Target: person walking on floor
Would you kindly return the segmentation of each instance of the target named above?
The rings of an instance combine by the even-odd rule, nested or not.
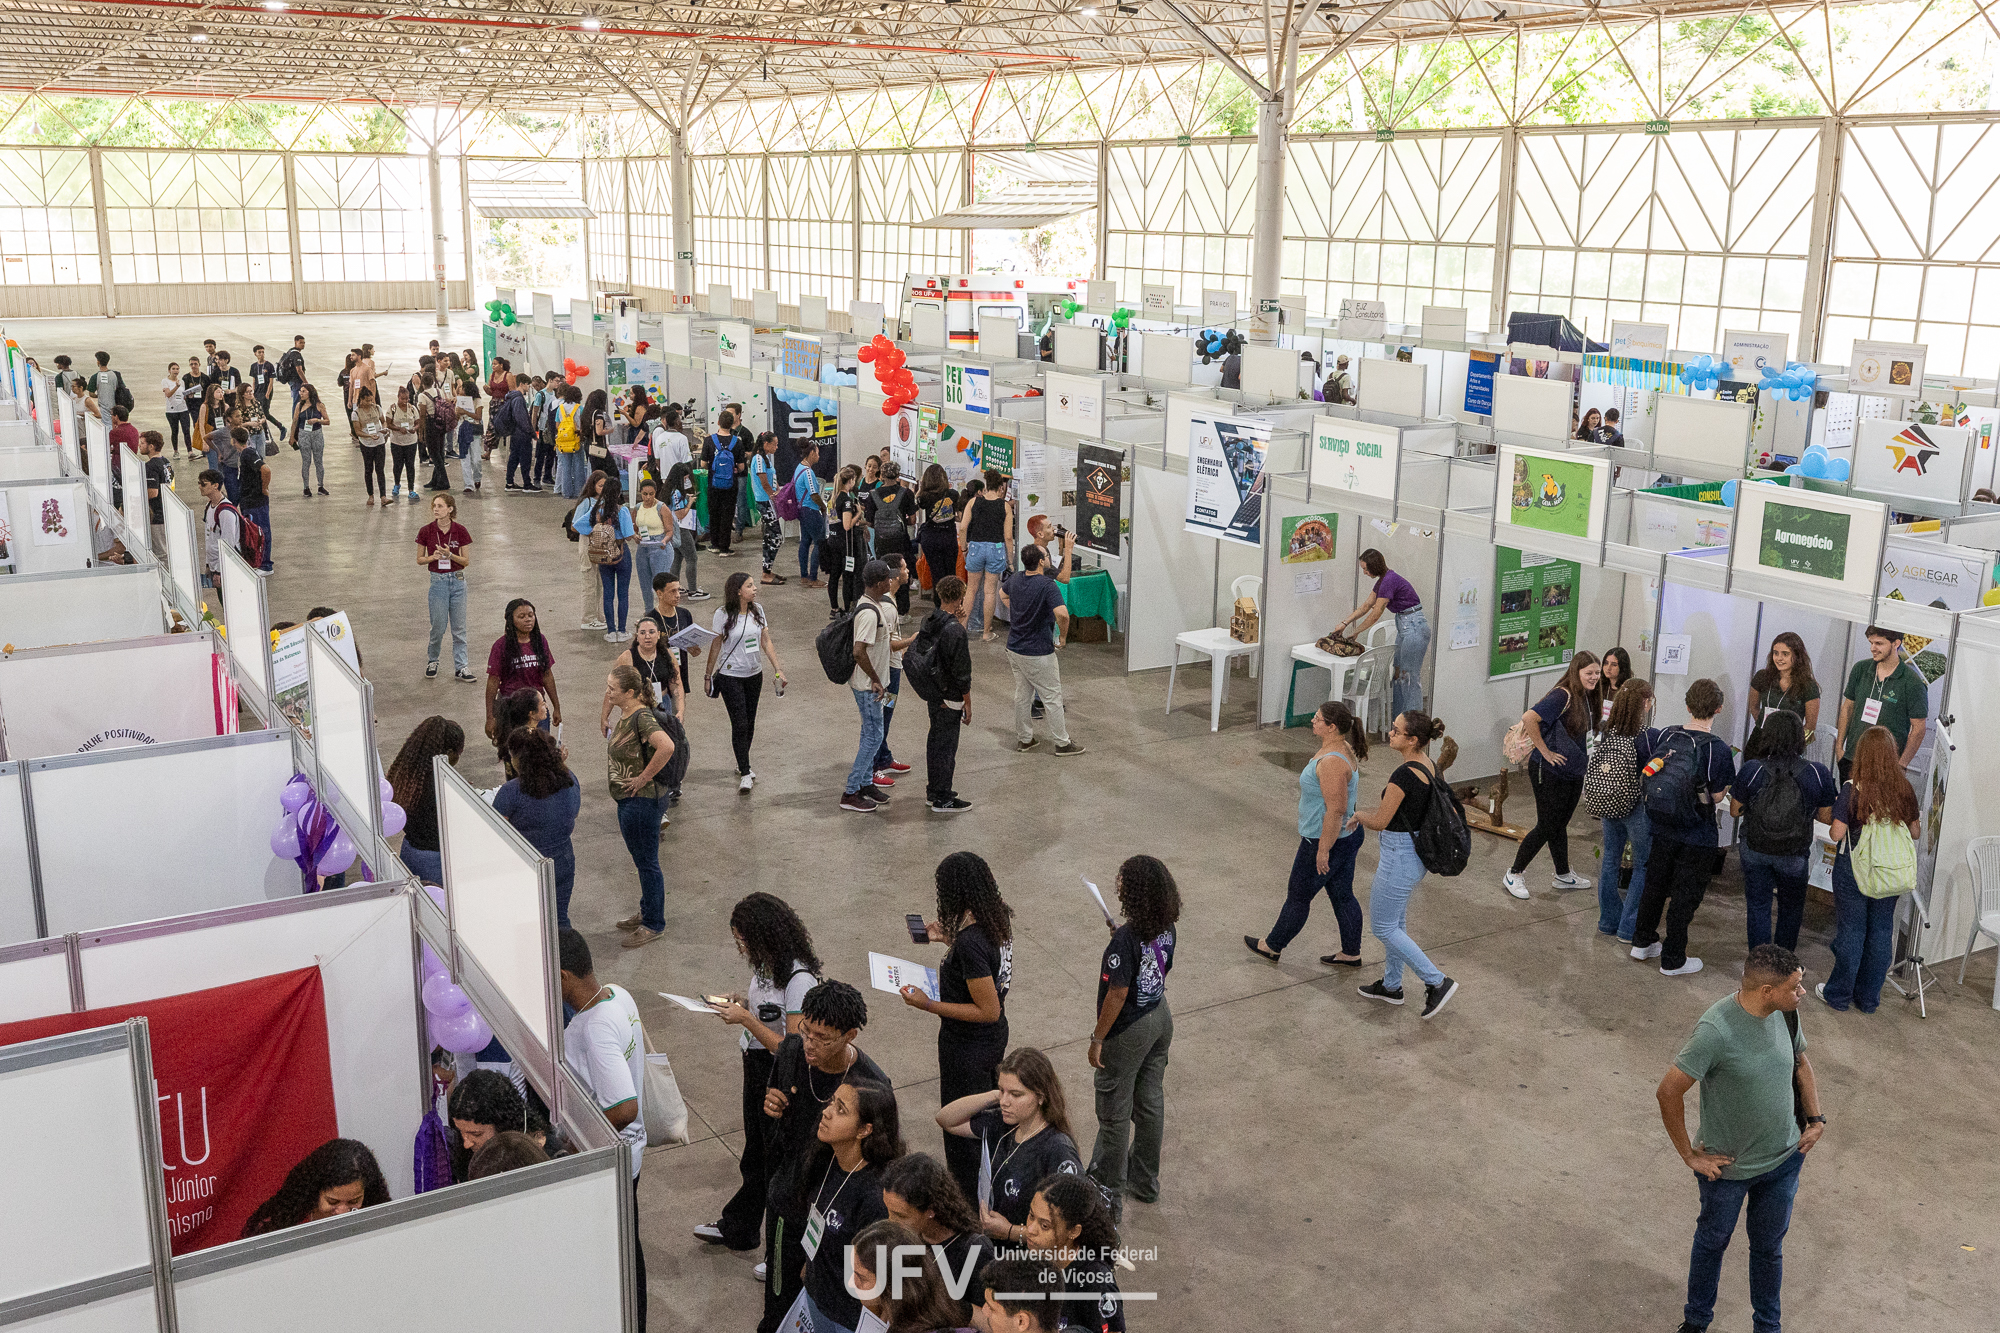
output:
[[[911,765],[895,759],[888,740],[900,695],[905,653],[916,637],[900,635],[901,617],[907,606],[907,586],[912,576],[908,560],[901,552],[892,551],[879,558],[889,567],[892,581],[888,600],[897,615],[892,627],[890,650],[890,666],[883,706],[882,740],[872,764],[874,785],[884,789],[893,788],[898,777],[911,771]]]
[[[1591,813],[1600,819],[1602,854],[1598,883],[1599,931],[1629,944],[1633,937],[1645,885],[1652,840],[1651,827],[1644,800],[1642,769],[1652,756],[1651,733],[1648,727],[1654,696],[1650,683],[1632,677],[1621,686],[1607,716],[1599,744],[1589,758],[1582,795]],[[1633,867],[1629,884],[1621,883],[1621,863],[1629,846]]]
[[[1363,916],[1352,886],[1355,863],[1366,834],[1355,814],[1359,787],[1359,763],[1367,757],[1369,745],[1363,728],[1345,703],[1331,699],[1315,710],[1311,725],[1319,746],[1300,773],[1298,815],[1299,837],[1285,902],[1273,927],[1263,939],[1244,935],[1245,946],[1274,963],[1306,923],[1314,900],[1323,887],[1333,906],[1341,940],[1340,952],[1321,957],[1322,964],[1359,967]]]
[[[247,520],[255,523],[263,531],[264,547],[259,572],[265,575],[272,573],[274,568],[271,558],[273,539],[269,490],[272,472],[258,449],[241,440],[242,451],[239,461],[239,507]]]
[[[328,495],[324,482],[324,429],[330,422],[330,415],[320,399],[317,389],[309,383],[302,383],[296,391],[292,431],[292,445],[300,454],[301,477],[304,495],[309,498],[313,495],[314,474],[317,474],[317,493],[322,496]]]
[[[1653,841],[1630,955],[1639,960],[1659,959],[1663,976],[1691,975],[1703,969],[1701,958],[1687,956],[1687,931],[1714,871],[1719,841],[1713,802],[1736,778],[1730,747],[1710,731],[1725,698],[1717,683],[1703,677],[1690,685],[1683,699],[1690,719],[1686,724],[1654,731],[1649,736],[1652,757],[1644,767],[1645,799]],[[1664,941],[1660,932],[1663,911],[1666,917]]]
[[[421,420],[420,411],[411,400],[407,386],[398,386],[394,403],[385,414],[392,462],[392,485],[390,495],[392,501],[400,497],[404,477],[408,478],[408,497],[411,504],[419,500],[416,467],[416,456]]]
[[[1436,771],[1427,753],[1429,745],[1443,735],[1443,726],[1422,712],[1398,714],[1388,733],[1388,744],[1402,762],[1392,773],[1376,807],[1358,816],[1363,826],[1378,833],[1378,862],[1368,910],[1371,932],[1385,945],[1384,977],[1357,988],[1362,996],[1392,1005],[1403,1005],[1402,973],[1406,963],[1425,982],[1426,996],[1421,1018],[1433,1018],[1454,996],[1459,984],[1437,968],[1406,933],[1409,900],[1427,871],[1414,846],[1413,833],[1422,826],[1435,790]]]
[[[364,390],[356,397],[350,418],[350,425],[362,463],[369,507],[375,507],[378,502],[385,507],[393,501],[384,466],[384,462],[389,436],[386,420],[370,390]]]
[[[773,567],[782,541],[782,527],[775,508],[776,495],[779,489],[776,466],[777,435],[766,430],[757,437],[749,467],[751,491],[751,498],[762,524],[762,583],[767,584],[783,584],[788,580],[776,574]]]
[[[886,600],[893,587],[893,577],[887,564],[871,559],[862,570],[864,593],[850,620],[855,664],[847,682],[862,720],[856,758],[848,776],[839,805],[845,812],[870,813],[889,801],[889,791],[874,784],[874,763],[884,737],[882,703],[887,692],[893,629],[893,604]]]
[[[971,661],[964,619],[967,609],[966,584],[955,575],[947,575],[934,586],[943,603],[927,617],[905,655],[904,676],[918,696],[926,702],[929,720],[926,747],[926,802],[932,813],[953,814],[972,809],[972,803],[959,796],[953,784],[961,729],[971,724]]]
[[[497,742],[496,703],[502,697],[526,689],[546,698],[553,725],[562,725],[561,706],[553,668],[553,651],[539,625],[537,607],[524,597],[508,601],[502,618],[506,628],[489,649],[485,695],[486,715],[485,732],[489,739]]]
[[[1851,1006],[1868,1015],[1876,1011],[1893,953],[1894,925],[1899,897],[1915,887],[1916,839],[1920,836],[1918,799],[1905,774],[1894,736],[1886,727],[1874,726],[1863,732],[1854,752],[1850,780],[1843,785],[1831,811],[1831,835],[1838,850],[1833,870],[1835,908],[1834,963],[1827,980],[1814,987],[1819,998],[1831,1008],[1843,1012]],[[1865,851],[1866,866],[1856,866]]]
[[[468,669],[465,572],[469,565],[472,540],[467,529],[457,522],[456,501],[448,494],[439,494],[431,500],[432,521],[419,530],[416,539],[421,565],[431,573],[428,603],[430,626],[426,678],[434,678],[438,675],[441,647],[448,627],[451,636],[455,679],[466,683],[477,680]]]
[[[1809,859],[1815,848],[1815,819],[1831,824],[1840,787],[1829,768],[1803,758],[1806,729],[1796,713],[1777,708],[1764,718],[1758,730],[1758,757],[1744,763],[1730,790],[1731,812],[1739,821],[1738,853],[1743,869],[1746,925],[1749,947],[1774,942],[1787,949],[1796,949],[1808,885]],[[1835,891],[1838,918],[1839,882],[1836,868]],[[1776,900],[1776,925],[1771,910]]]
[[[727,995],[718,1010],[723,1024],[738,1026],[743,1079],[741,1109],[745,1138],[738,1164],[741,1184],[716,1221],[692,1228],[697,1239],[741,1252],[756,1249],[761,1237],[772,1167],[767,1120],[762,1111],[777,1052],[787,1037],[800,1033],[806,994],[819,983],[822,965],[806,926],[788,902],[774,895],[757,891],[737,901],[728,924],[737,951],[750,965],[746,990]]]
[[[628,624],[635,529],[631,512],[623,502],[622,486],[614,474],[594,472],[588,484],[595,492],[595,502],[579,506],[575,523],[588,562],[595,571],[601,598],[606,642],[622,642],[629,639]]]
[[[1093,1068],[1098,1133],[1086,1173],[1112,1195],[1114,1218],[1122,1218],[1122,1198],[1128,1196],[1150,1204],[1160,1196],[1160,1159],[1164,1128],[1164,1078],[1174,1031],[1165,993],[1166,978],[1173,965],[1181,901],[1175,881],[1163,862],[1149,855],[1135,855],[1120,866],[1114,887],[1125,922],[1111,926],[1111,938],[1101,957],[1096,1021],[1087,1058]]]
[[[904,1003],[940,1017],[937,1041],[941,1103],[948,1106],[962,1098],[989,1093],[997,1086],[997,1072],[1010,1040],[1004,1003],[1011,983],[1013,951],[1012,910],[1005,900],[988,862],[970,851],[959,851],[942,858],[935,870],[937,919],[926,926],[930,941],[947,945],[947,953],[938,967],[938,1000],[931,1000],[923,988],[911,985],[902,988]],[[973,1140],[946,1136],[946,1164],[969,1198],[979,1198],[980,1155]]]
[[[736,515],[738,482],[747,464],[747,452],[735,434],[736,418],[733,412],[725,409],[718,414],[716,431],[705,442],[702,461],[708,472],[710,532],[709,541],[711,550],[722,556],[730,556]]]
[[[1040,744],[1034,734],[1031,710],[1037,700],[1044,706],[1056,756],[1071,757],[1086,752],[1070,738],[1067,728],[1060,669],[1056,656],[1068,631],[1069,616],[1060,584],[1066,582],[1075,534],[1065,534],[1057,575],[1049,576],[1047,551],[1034,544],[1021,550],[1021,571],[1009,579],[1000,593],[1010,612],[1006,652],[1014,683],[1015,726],[1018,752],[1030,752]]]
[[[620,832],[634,864],[640,886],[640,911],[616,923],[627,935],[622,947],[632,949],[657,941],[665,931],[664,880],[658,852],[666,787],[662,772],[674,755],[675,745],[654,715],[648,686],[631,666],[617,665],[608,674],[606,688],[610,703],[622,715],[607,733],[608,783],[617,807]]]
[[[508,492],[540,492],[541,488],[535,481],[533,460],[535,433],[528,398],[528,376],[515,375],[507,392],[493,407],[492,425],[495,436],[506,448],[504,490]]]
[[[585,540],[594,525],[594,515],[600,490],[608,479],[606,474],[593,472],[583,481],[580,494],[574,498],[568,522],[568,535],[577,541],[583,576],[586,585],[584,607],[579,626],[582,630],[608,631],[609,627],[601,612],[604,595],[603,581],[589,555],[589,547]]]
[[[666,506],[674,516],[675,557],[672,571],[690,601],[708,600],[712,595],[697,585],[698,553],[700,548],[699,517],[696,502],[696,484],[691,463],[681,462],[671,467],[663,482]]]
[[[655,575],[671,571],[674,561],[676,518],[672,510],[659,499],[660,483],[649,476],[639,481],[636,497],[630,511],[636,538],[634,553],[635,575],[642,598],[650,594]]]
[[[1389,567],[1381,552],[1372,548],[1361,552],[1358,561],[1363,571],[1374,580],[1368,600],[1338,626],[1343,631],[1359,619],[1361,632],[1371,628],[1386,610],[1393,617],[1397,632],[1393,661],[1392,706],[1396,714],[1423,707],[1422,670],[1432,632],[1415,589],[1404,576]]]
[[[1700,1204],[1691,1253],[1681,1333],[1705,1333],[1713,1321],[1723,1258],[1747,1202],[1750,1294],[1756,1333],[1780,1333],[1783,1251],[1804,1158],[1823,1136],[1827,1122],[1796,1010],[1805,992],[1801,963],[1790,950],[1766,942],[1749,951],[1738,990],[1707,1008],[1655,1092],[1664,1126],[1674,1149],[1695,1175]],[[1697,1083],[1701,1087],[1699,1134],[1689,1136],[1684,1097]]]
[[[798,510],[798,556],[801,586],[817,589],[826,586],[820,577],[822,549],[828,530],[820,480],[814,466],[820,451],[817,443],[808,439],[801,444],[791,483],[795,493]]]
[[[170,363],[160,385],[169,429],[169,437],[173,452],[178,455],[184,438],[191,454],[194,450],[191,418],[187,387],[181,378],[178,363]]]
[[[1587,889],[1593,881],[1571,872],[1567,827],[1582,795],[1586,766],[1586,738],[1601,725],[1601,668],[1593,654],[1579,650],[1571,660],[1560,682],[1522,716],[1521,725],[1534,747],[1527,766],[1536,806],[1536,825],[1522,841],[1502,886],[1517,900],[1531,896],[1524,872],[1540,849],[1547,847],[1556,873],[1551,886],[1559,890]]]
[[[1001,596],[1001,580],[1012,567],[1016,531],[1015,510],[1008,478],[993,468],[983,472],[983,488],[970,495],[962,509],[959,537],[965,552],[965,565],[973,592],[970,622],[980,629],[982,643],[994,638],[992,626]]]
[[[755,580],[746,572],[732,573],[725,582],[724,605],[713,613],[708,659],[704,672],[704,692],[710,697],[722,697],[730,719],[732,747],[737,764],[740,793],[749,793],[757,778],[749,762],[758,706],[764,684],[760,652],[770,656],[780,695],[788,679],[779,664]]]

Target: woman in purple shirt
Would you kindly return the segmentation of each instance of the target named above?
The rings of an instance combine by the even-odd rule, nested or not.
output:
[[[1419,595],[1407,579],[1389,568],[1378,549],[1363,550],[1358,560],[1363,570],[1375,580],[1369,600],[1339,625],[1342,631],[1359,619],[1363,632],[1375,623],[1385,609],[1394,616],[1397,631],[1392,688],[1393,715],[1423,709],[1422,665],[1431,637],[1431,629],[1423,611]]]

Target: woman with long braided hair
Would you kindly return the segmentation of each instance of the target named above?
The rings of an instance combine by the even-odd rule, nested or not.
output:
[[[442,869],[432,759],[443,754],[455,768],[466,744],[462,726],[440,715],[434,715],[417,724],[390,766],[387,777],[393,789],[393,799],[406,811],[407,821],[399,854],[407,867],[427,883],[442,883]]]

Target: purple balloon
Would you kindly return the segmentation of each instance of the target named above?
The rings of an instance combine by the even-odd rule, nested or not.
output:
[[[452,1017],[471,1008],[471,1002],[462,989],[453,983],[448,975],[440,973],[426,980],[422,988],[423,1003],[429,1012],[441,1018]]]
[[[272,831],[270,846],[274,856],[287,860],[296,859],[301,853],[301,834],[292,814],[286,814]]]
[[[301,774],[293,778],[281,791],[280,804],[287,813],[294,814],[313,799],[313,794],[309,781]]]
[[[444,963],[434,952],[427,942],[420,941],[422,975],[426,981],[435,976],[448,974],[448,969]]]
[[[343,829],[337,829],[325,851],[320,857],[317,864],[318,873],[322,875],[332,875],[344,872],[356,860],[358,849]]]
[[[437,1045],[456,1053],[471,1053],[483,1049],[492,1039],[491,1029],[476,1010],[469,1008],[462,1013],[443,1018],[433,1015],[428,1025],[430,1033]]]
[[[447,912],[445,892],[441,886],[433,885],[424,885],[423,890],[433,903],[441,915]]]
[[[382,832],[384,837],[393,836],[403,831],[407,820],[407,815],[403,807],[390,800],[382,806]]]
[[[394,787],[386,777],[385,777],[379,780],[379,799],[383,804],[394,800]]]

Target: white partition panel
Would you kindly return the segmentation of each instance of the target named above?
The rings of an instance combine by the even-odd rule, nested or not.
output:
[[[1288,347],[1270,347],[1246,346],[1241,354],[1240,383],[1242,392],[1252,398],[1295,399],[1298,391],[1299,367],[1299,352]]]
[[[86,934],[81,953],[86,1008],[128,1004],[317,965],[322,974],[336,1115],[341,1135],[361,1140],[373,1149],[395,1199],[413,1191],[411,1137],[423,1109],[422,1085],[417,1078],[420,1053],[409,892],[399,886],[368,886],[325,892],[184,922],[122,928]]]
[[[223,604],[222,618],[229,631],[227,641],[230,657],[236,663],[238,683],[246,688],[261,711],[269,712],[270,682],[268,616],[262,578],[226,543],[219,547],[220,579]]]
[[[212,661],[218,643],[211,634],[168,635],[126,643],[20,651],[0,661],[0,714],[6,718],[8,753],[15,758],[30,759],[215,737],[219,732]]]
[[[1193,536],[1184,531],[1187,474],[1135,465],[1127,502],[1132,512],[1131,569],[1127,626],[1128,672],[1167,667],[1175,661],[1177,636],[1184,631],[1212,627],[1217,543],[1214,539]]]
[[[113,462],[108,437],[108,429],[102,419],[85,413],[82,418],[87,461],[87,479],[101,506],[108,511],[112,509],[111,479]]]
[[[413,1312],[433,1306],[441,1275],[448,1274],[453,1321],[480,1328],[610,1333],[625,1327],[620,1197],[629,1191],[616,1149],[603,1149],[418,1197],[393,1202],[306,1227],[191,1255],[175,1265],[179,1333],[241,1333],[250,1329],[283,1329],[290,1333],[349,1333],[356,1328],[410,1328]]]
[[[1740,476],[1746,460],[1755,410],[1751,404],[1688,397],[1676,394],[1658,394],[1652,446],[1655,457],[1684,465],[1699,465],[1708,471],[1699,480],[1726,479]]]
[[[52,478],[61,475],[60,453],[52,446],[34,445],[30,447],[0,447],[0,482]],[[4,423],[16,427],[27,426],[32,434],[32,424],[24,422]]]
[[[1419,418],[1424,417],[1428,377],[1425,365],[1388,358],[1367,358],[1360,365],[1356,403],[1358,409]]]
[[[66,475],[81,476],[82,445],[80,440],[75,400],[65,391],[57,390],[54,394],[53,413],[48,403],[43,403],[41,417],[56,434],[60,452],[64,458]]]
[[[353,813],[363,820],[371,838],[379,826],[380,812],[379,790],[380,762],[375,749],[368,686],[326,641],[317,633],[306,636],[314,749],[319,758],[322,776],[330,778]]]
[[[1368,520],[1337,511],[1327,501],[1312,502],[1299,498],[1297,481],[1278,480],[1268,504],[1265,526],[1265,577],[1261,607],[1260,634],[1265,643],[1260,679],[1260,722],[1275,723],[1284,721],[1293,675],[1292,647],[1313,644],[1353,608],[1359,540]],[[1289,519],[1333,513],[1334,543],[1333,558],[1286,563],[1285,523]],[[1294,705],[1301,712],[1323,700],[1327,677],[1323,670],[1314,678],[1323,692],[1315,696],[1306,688]]]
[[[1053,327],[1053,362],[1058,367],[1095,372],[1102,368],[1102,332],[1091,326],[1058,324]]]
[[[301,875],[295,863],[275,857],[268,842],[282,814],[278,795],[295,774],[289,735],[279,732],[251,732],[208,740],[30,761],[29,777],[48,931],[54,935],[295,896],[301,892]]]
[[[1174,384],[1191,384],[1194,359],[1194,339],[1165,333],[1140,331],[1136,340],[1140,358],[1139,374],[1148,379]]]
[[[129,1281],[97,1284],[85,1292],[67,1294],[82,1303],[66,1305],[11,1327],[14,1333],[157,1333],[160,1327],[151,1273],[134,1275]]]
[[[1655,726],[1678,725],[1689,720],[1684,700],[1685,689],[1697,678],[1714,679],[1724,689],[1724,718],[1740,718],[1748,692],[1748,680],[1756,666],[1762,603],[1753,597],[1734,595],[1686,585],[1681,579],[1692,571],[1687,565],[1698,559],[1713,563],[1726,560],[1725,552],[1718,550],[1702,557],[1674,555],[1667,563],[1667,575],[1661,594],[1659,636],[1686,635],[1689,641],[1685,675],[1655,674]],[[1829,671],[1826,680],[1838,679]]]
[[[0,763],[0,944],[31,940],[39,935],[35,902],[32,851],[28,835],[25,784],[20,761]]]
[[[203,597],[202,578],[203,535],[199,520],[171,488],[163,488],[161,497],[163,510],[165,555],[168,571],[186,606],[191,610],[199,607]]]
[[[144,1059],[144,1025],[134,1021],[0,1048],[0,1122],[34,1150],[18,1154],[7,1170],[8,1207],[0,1209],[0,1303],[150,1267],[154,1264],[156,1164],[149,1159],[147,1138],[154,1130],[150,1060]]]
[[[1570,435],[1571,405],[1574,386],[1568,381],[1538,379],[1533,377],[1501,374],[1494,379],[1492,423],[1495,430],[1548,439],[1565,439]]]
[[[557,982],[551,958],[553,935],[553,878],[544,876],[543,858],[439,756],[435,766],[441,842],[453,927],[458,937],[544,1050],[553,1054],[558,1048],[550,1011]]]
[[[13,539],[9,545],[15,574],[33,574],[78,571],[89,567],[93,552],[91,518],[87,484],[81,480],[37,480],[7,485],[1,490]],[[19,643],[11,636],[14,623],[0,619],[0,638]]]
[[[4,627],[4,638],[18,649],[158,634],[165,627],[157,571],[147,567],[123,566],[31,577],[0,578],[0,627]]]
[[[69,971],[66,940],[33,941],[14,945],[0,945],[0,1024],[72,1011]]]
[[[1543,672],[1490,680],[1496,549],[1485,539],[1446,534],[1440,546],[1443,592],[1432,623],[1431,712],[1446,722],[1449,735],[1459,742],[1459,760],[1448,777],[1455,782],[1492,776],[1506,767],[1500,748],[1506,732],[1564,669],[1558,664]],[[1476,636],[1466,648],[1452,649],[1452,627],[1460,584],[1469,580],[1476,595]],[[1510,799],[1531,805],[1524,774],[1516,773]]]
[[[145,464],[131,448],[122,445],[117,452],[116,466],[119,470],[123,502],[122,516],[132,538],[128,546],[150,551],[152,546],[150,531],[150,508],[146,491]]]

